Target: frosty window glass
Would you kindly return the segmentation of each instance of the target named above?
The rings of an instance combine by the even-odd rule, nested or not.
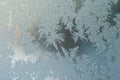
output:
[[[0,80],[119,80],[120,78],[120,0],[0,0]]]

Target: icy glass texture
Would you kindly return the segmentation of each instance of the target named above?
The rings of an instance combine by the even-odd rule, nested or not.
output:
[[[0,0],[0,80],[119,80],[120,78],[120,0]]]

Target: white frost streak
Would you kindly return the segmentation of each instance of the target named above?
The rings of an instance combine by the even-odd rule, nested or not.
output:
[[[12,60],[13,58],[12,63],[15,64],[15,61],[21,61],[19,60],[24,61],[26,62],[29,61],[33,63],[35,63],[38,57],[38,55],[36,54],[30,54],[26,55],[24,49],[23,51],[23,47],[18,44],[14,44],[13,46],[12,44],[12,48],[15,54],[12,56],[11,55]]]

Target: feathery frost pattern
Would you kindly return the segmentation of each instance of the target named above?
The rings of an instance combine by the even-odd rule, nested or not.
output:
[[[119,70],[120,64],[120,7],[120,0],[0,0],[0,80],[116,80],[120,79],[120,68]]]

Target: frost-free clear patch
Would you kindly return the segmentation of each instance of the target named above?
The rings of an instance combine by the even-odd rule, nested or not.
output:
[[[0,80],[119,80],[120,71],[119,66],[120,68],[120,53],[119,55],[120,49],[120,12],[119,7],[120,1],[118,0],[72,0],[26,0],[0,0]]]

